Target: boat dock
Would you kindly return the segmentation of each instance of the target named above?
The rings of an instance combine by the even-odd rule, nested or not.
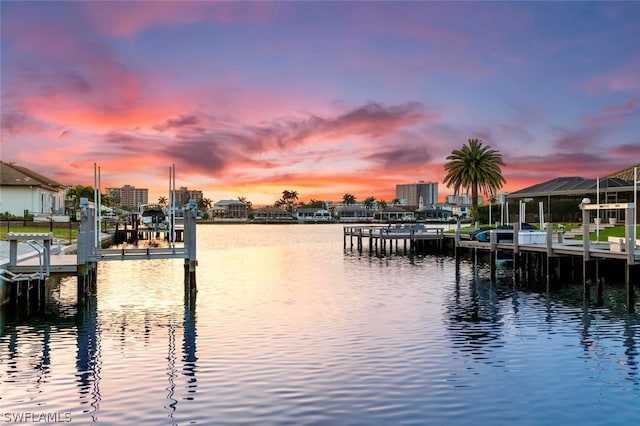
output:
[[[196,287],[196,201],[191,199],[185,210],[184,228],[159,230],[142,228],[135,228],[126,232],[135,232],[135,243],[144,238],[152,241],[153,235],[163,236],[169,247],[155,246],[151,243],[147,247],[129,246],[125,240],[119,249],[103,248],[96,225],[94,209],[90,208],[87,199],[83,198],[80,203],[82,216],[79,229],[75,254],[53,253],[53,233],[9,233],[7,237],[10,244],[9,251],[9,263],[0,270],[0,302],[6,301],[19,310],[39,310],[43,308],[46,279],[53,275],[76,275],[78,284],[77,289],[78,304],[84,303],[85,297],[96,292],[97,276],[97,263],[108,261],[175,259],[184,259],[185,297],[195,295]],[[27,244],[33,248],[35,254],[25,258],[18,256],[18,243]],[[178,240],[179,235],[182,244],[177,245]]]
[[[513,262],[514,278],[518,279],[521,274],[528,275],[534,274],[541,279],[546,278],[548,286],[552,278],[560,279],[568,274],[572,280],[582,277],[585,297],[589,296],[591,286],[596,285],[598,295],[602,294],[602,286],[607,275],[621,274],[625,283],[628,309],[633,312],[635,304],[635,290],[640,280],[640,239],[634,239],[634,226],[631,222],[625,226],[625,238],[610,237],[608,242],[590,242],[588,211],[593,209],[622,208],[627,210],[626,217],[634,217],[635,210],[632,204],[589,205],[583,206],[582,240],[564,239],[564,233],[553,230],[552,224],[546,223],[543,230],[520,230],[517,222],[512,230],[500,230],[501,238],[499,242],[497,231],[491,231],[489,243],[465,239],[458,223],[455,233],[445,233],[444,228],[427,228],[420,224],[403,224],[383,226],[344,226],[343,231],[344,248],[361,252],[367,247],[369,254],[382,255],[401,251],[410,254],[431,252],[453,254],[457,260],[470,253],[474,260],[484,256],[490,265],[492,279],[495,279],[497,263],[501,261]],[[503,237],[510,232],[512,238]]]
[[[398,250],[398,245],[401,241],[405,252],[408,250],[413,251],[419,250],[427,244],[435,244],[441,248],[444,237],[444,228],[428,228],[420,224],[396,224],[390,225],[350,226],[345,226],[343,233],[344,248],[347,248],[347,241],[349,241],[350,247],[353,250],[355,240],[358,251],[362,251],[365,240],[368,244],[368,249],[370,253],[377,252],[379,247],[381,252],[385,253],[388,245],[392,251],[394,242],[396,251]]]

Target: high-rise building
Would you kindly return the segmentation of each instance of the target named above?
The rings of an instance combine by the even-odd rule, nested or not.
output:
[[[187,204],[191,198],[197,201],[203,198],[203,191],[199,190],[188,189],[187,187],[180,187],[176,192],[176,204],[181,205]]]
[[[131,208],[136,209],[142,204],[148,204],[148,188],[136,188],[131,185],[125,185],[120,188],[106,188],[106,192],[111,197],[115,204],[122,206],[126,206]]]
[[[428,182],[420,181],[416,183],[406,184],[396,184],[396,196],[404,205],[406,199],[406,205],[411,206],[416,206],[419,208],[426,206],[438,204],[438,182]]]

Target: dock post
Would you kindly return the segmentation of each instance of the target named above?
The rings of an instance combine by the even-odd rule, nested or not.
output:
[[[185,211],[184,220],[184,232],[185,246],[187,249],[187,258],[185,262],[185,278],[188,283],[188,288],[191,293],[197,291],[196,278],[197,257],[196,252],[196,236],[197,214],[196,203],[194,199],[190,199],[188,204],[189,210]]]
[[[625,282],[627,298],[627,309],[629,313],[633,313],[635,310],[635,286],[633,282],[633,278],[632,269],[635,269],[636,262],[635,259],[636,241],[634,237],[635,233],[634,221],[631,219],[636,217],[635,214],[636,205],[632,207],[627,207],[625,210],[626,225],[625,226],[625,246],[627,251],[627,255],[625,271]]]
[[[45,307],[46,303],[45,304],[46,292],[46,281],[45,279],[41,279],[38,283],[38,296],[39,304],[38,309],[42,312],[44,312]]]
[[[518,272],[521,267],[521,263],[519,245],[519,237],[518,239],[520,228],[520,223],[515,221],[513,228],[513,247],[514,267],[514,271]]]
[[[85,262],[85,264],[79,265],[78,269],[77,278],[77,304],[80,305],[84,303],[88,278],[88,266]]]
[[[635,267],[631,265],[627,265],[625,269],[626,296],[627,309],[628,313],[635,313],[635,286],[632,282],[633,274],[631,269]]]
[[[602,277],[598,279],[597,280],[597,301],[598,305],[602,305],[603,304],[604,296],[604,287],[605,279],[606,278]]]
[[[590,270],[589,266],[590,258],[590,246],[589,223],[589,211],[584,206],[591,201],[585,200],[579,205],[582,210],[583,245],[583,294],[586,301],[590,298]]]
[[[78,233],[77,244],[77,301],[78,305],[83,304],[85,300],[87,288],[90,284],[90,276],[89,272],[91,255],[94,244],[95,223],[94,219],[95,211],[89,208],[88,198],[81,198],[80,202],[81,220]]]
[[[490,264],[491,280],[495,280],[496,276],[497,250],[497,232],[490,231]]]
[[[460,219],[458,216],[457,221],[457,225],[455,233],[454,242],[454,253],[456,261],[460,260],[459,259],[459,252],[460,234],[461,230]]]
[[[545,226],[546,228],[546,260],[545,258],[546,264],[546,271],[547,291],[551,290],[550,289],[551,273],[551,269],[550,260],[553,255],[553,228],[552,223],[547,222]]]

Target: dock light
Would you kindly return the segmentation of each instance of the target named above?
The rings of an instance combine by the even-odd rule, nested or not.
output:
[[[583,206],[591,203],[591,200],[588,198],[583,198],[580,204],[579,205],[580,208],[583,208]]]

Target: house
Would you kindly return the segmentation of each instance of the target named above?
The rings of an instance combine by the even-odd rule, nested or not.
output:
[[[282,222],[293,221],[293,216],[288,212],[280,208],[274,207],[266,207],[255,210],[254,215],[254,219],[259,222]]]
[[[359,222],[372,222],[374,218],[374,213],[370,210],[362,207],[354,206],[344,206],[338,213],[340,222],[352,223]]]
[[[512,203],[510,221],[518,220],[516,216],[522,212],[525,218],[520,218],[521,221],[536,222],[540,220],[547,222],[579,222],[583,219],[579,205],[584,198],[589,198],[592,203],[604,204],[629,203],[634,202],[634,170],[640,167],[640,163],[600,178],[566,177],[559,177],[510,193],[506,197],[506,203]],[[598,212],[594,210],[591,214],[595,216],[601,214],[613,222],[625,220],[624,210],[611,210]],[[640,218],[640,209],[636,209],[636,223]],[[544,217],[540,218],[540,203],[542,203],[542,212]]]
[[[443,204],[429,205],[417,210],[416,214],[417,213],[420,218],[427,222],[434,222],[439,223],[455,221],[452,211],[452,206],[448,204],[444,203]]]
[[[0,212],[9,213],[15,216],[23,217],[25,213],[34,215],[36,219],[40,217],[63,220],[65,186],[30,169],[6,162],[0,161]]]
[[[408,211],[402,208],[398,207],[386,207],[376,214],[381,221],[392,222],[415,222],[415,217],[414,212]]]
[[[332,217],[331,212],[325,209],[319,208],[298,208],[295,215],[297,220],[303,222],[332,222]]]
[[[244,203],[238,200],[221,200],[216,202],[212,208],[207,211],[213,219],[227,219],[244,220],[248,218],[248,206]]]

